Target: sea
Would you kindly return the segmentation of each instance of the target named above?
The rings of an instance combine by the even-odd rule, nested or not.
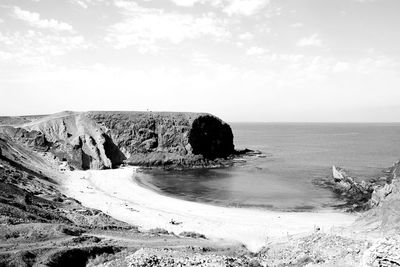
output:
[[[266,157],[250,157],[232,167],[215,169],[202,169],[179,171],[168,171],[154,170],[140,174],[136,179],[141,185],[162,194],[187,200],[216,205],[260,209],[294,211],[333,209],[341,200],[332,192],[314,184],[313,180],[327,177],[331,174],[333,165],[346,169],[351,176],[360,179],[378,178],[384,175],[384,170],[400,159],[400,124],[328,123],[230,123],[233,131],[235,147],[240,150],[246,148],[262,151]]]

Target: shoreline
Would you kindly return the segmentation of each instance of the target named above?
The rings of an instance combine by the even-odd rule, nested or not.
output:
[[[268,211],[281,212],[312,212],[316,213],[321,212],[341,212],[341,210],[334,207],[336,206],[322,206],[324,205],[318,206],[301,206],[290,208],[277,208],[272,205],[268,205],[236,204],[229,204],[222,202],[208,201],[204,201],[192,199],[185,197],[174,196],[174,194],[167,193],[158,188],[150,183],[145,181],[142,177],[137,177],[132,177],[132,182],[137,184],[145,189],[149,190],[157,194],[168,197],[185,201],[193,202],[208,205],[226,208],[234,208],[256,210],[270,212]]]
[[[79,201],[85,206],[101,210],[116,219],[138,226],[143,230],[148,230],[154,228],[162,228],[179,235],[182,231],[191,231],[203,234],[211,240],[227,242],[242,243],[250,250],[254,252],[259,250],[269,242],[277,241],[282,238],[289,238],[294,235],[307,234],[313,233],[318,226],[321,232],[332,233],[339,228],[351,225],[357,219],[356,215],[333,211],[292,212],[259,210],[246,208],[224,207],[183,200],[160,194],[139,185],[132,179],[138,167],[126,167],[121,169],[109,170],[75,171],[66,173],[69,177],[63,181],[62,188],[63,193]],[[176,225],[170,224],[171,219],[182,224]]]

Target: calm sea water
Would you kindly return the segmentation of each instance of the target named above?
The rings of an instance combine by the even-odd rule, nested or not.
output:
[[[180,171],[154,171],[138,176],[137,179],[145,186],[162,193],[187,200],[210,203],[220,205],[287,210],[321,209],[328,208],[339,202],[330,191],[318,187],[313,184],[311,180],[330,175],[332,165],[336,165],[347,169],[351,175],[368,179],[369,178],[382,176],[382,170],[400,159],[400,124],[288,124],[258,123],[231,123],[236,148],[247,148],[260,150],[268,156],[264,158],[250,158],[246,163],[225,169],[196,170]]]

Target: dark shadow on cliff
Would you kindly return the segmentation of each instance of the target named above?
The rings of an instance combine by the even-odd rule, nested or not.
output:
[[[231,129],[229,125],[214,117],[210,115],[205,115],[199,117],[193,121],[192,127],[189,133],[189,142],[193,150],[193,154],[197,155],[199,154],[203,155],[206,159],[225,158],[233,154],[234,154],[233,134]]]
[[[103,137],[105,138],[104,148],[106,156],[110,159],[112,164],[112,168],[113,168],[117,167],[123,163],[126,158],[125,156],[120,150],[113,142],[112,140],[108,135],[104,134],[103,133]]]

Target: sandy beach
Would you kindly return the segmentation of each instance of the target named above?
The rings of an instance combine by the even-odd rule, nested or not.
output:
[[[325,233],[340,231],[339,227],[348,226],[354,222],[357,216],[334,211],[314,212],[284,212],[222,207],[186,201],[158,194],[137,184],[133,179],[134,175],[141,175],[136,173],[137,167],[127,167],[122,169],[95,171],[97,170],[68,172],[69,178],[65,180],[62,186],[65,194],[78,200],[85,206],[101,210],[107,214],[119,220],[138,226],[144,230],[159,227],[178,234],[184,231],[192,231],[204,234],[208,239],[243,243],[249,250],[256,251],[263,247],[267,242],[271,242],[280,238],[289,238],[294,235],[312,233],[317,226]],[[171,225],[171,220],[182,223],[178,225]]]

